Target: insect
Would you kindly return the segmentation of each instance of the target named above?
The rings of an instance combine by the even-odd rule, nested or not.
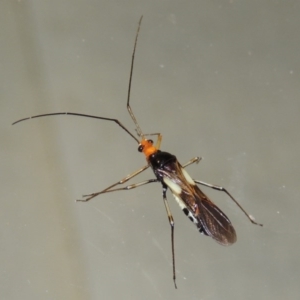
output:
[[[131,62],[128,92],[127,99],[127,109],[129,114],[135,125],[135,128],[138,138],[127,129],[120,121],[116,119],[70,112],[62,112],[42,114],[24,118],[14,122],[13,125],[19,122],[35,118],[58,115],[68,115],[92,118],[115,122],[133,138],[138,144],[138,151],[144,154],[147,162],[145,166],[127,176],[99,192],[83,195],[83,199],[77,201],[87,202],[99,195],[110,192],[125,190],[130,190],[151,183],[159,182],[162,186],[162,195],[168,218],[171,229],[171,242],[172,256],[173,278],[175,288],[177,288],[176,282],[175,263],[174,236],[174,221],[167,200],[166,194],[168,189],[170,190],[180,207],[188,218],[195,224],[200,233],[212,237],[215,241],[224,246],[232,244],[236,242],[236,233],[232,224],[228,218],[201,190],[197,184],[203,185],[219,191],[225,192],[236,204],[253,224],[263,226],[254,220],[225,188],[207,183],[199,180],[194,180],[187,172],[185,168],[193,163],[197,163],[202,159],[199,157],[194,157],[182,166],[174,155],[160,150],[160,146],[162,141],[162,135],[158,133],[144,134],[139,125],[130,105],[130,95],[134,61],[138,37],[142,20],[142,16],[139,21],[135,39]],[[126,186],[118,187],[148,169],[150,166],[155,174],[155,178]],[[156,143],[151,139],[145,138],[151,136],[156,136]]]

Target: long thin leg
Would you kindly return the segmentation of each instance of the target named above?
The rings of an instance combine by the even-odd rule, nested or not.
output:
[[[132,178],[136,176],[144,171],[148,168],[149,168],[149,165],[147,165],[142,168],[128,175],[124,178],[116,183],[110,186],[99,192],[94,193],[86,195],[84,195],[82,196],[87,198],[85,199],[80,199],[75,201],[77,201],[86,202],[99,195],[108,192],[110,192],[111,189],[116,186],[122,184],[126,182]]]
[[[254,221],[253,217],[247,213],[244,209],[232,195],[223,187],[207,183],[202,181],[197,180],[193,180],[198,184],[202,184],[200,185],[206,186],[219,191],[225,192],[236,204],[244,213],[251,222],[252,223],[256,225],[263,226],[263,224],[258,223]]]
[[[150,180],[141,181],[143,182],[136,183],[129,185],[128,185],[124,187],[112,189],[107,190],[104,192],[102,193],[116,192],[114,191],[129,190],[134,189],[141,186],[151,183],[156,182],[158,182],[158,179],[148,179]],[[86,195],[84,196],[88,196],[90,195]],[[76,200],[79,201],[81,200]],[[84,199],[83,201],[85,201]]]
[[[166,195],[167,187],[163,186],[163,199],[166,210],[171,228],[171,237],[172,255],[173,274],[173,279],[176,290],[177,288],[176,282],[175,265],[175,259],[174,240],[174,220],[170,209],[168,204]]]
[[[159,181],[156,179],[152,179],[138,183],[126,186],[127,187],[112,189],[112,188],[116,186],[124,183],[146,170],[149,166],[150,165],[147,165],[142,168],[127,176],[121,180],[99,192],[94,193],[85,195],[82,196],[88,198],[84,199],[79,199],[75,201],[82,202],[86,202],[99,195],[102,194],[115,191],[126,190],[134,189],[134,188],[150,183]],[[197,163],[203,158],[199,157],[195,157],[182,166],[184,167],[183,168],[196,162]],[[161,139],[161,135],[159,133],[156,133],[152,134],[146,134],[149,135],[158,135],[158,140],[160,144]]]
[[[99,192],[94,193],[86,195],[83,195],[83,197],[88,197],[85,199],[81,199],[75,200],[81,202],[86,202],[99,195],[102,194],[109,192],[117,191],[122,190],[128,190],[133,189],[142,185],[147,184],[153,182],[157,182],[157,180],[156,179],[152,179],[139,183],[130,185],[122,188],[112,189],[112,188],[116,186],[124,183],[141,173],[149,167],[149,165],[147,165],[135,172],[127,176],[121,180]],[[198,163],[202,158],[198,157],[195,157],[189,161],[185,164],[183,165],[184,169],[185,167],[194,163]],[[151,134],[145,134],[148,135],[158,135],[158,139],[157,141],[158,145],[158,149],[161,141],[162,137],[160,133],[155,133]]]
[[[193,158],[187,162],[187,163],[182,166],[184,168],[194,163],[198,163],[197,164],[202,160],[202,157],[195,157]]]

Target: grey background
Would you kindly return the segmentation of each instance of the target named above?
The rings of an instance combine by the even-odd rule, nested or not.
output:
[[[2,0],[0,4],[1,66],[0,78],[1,108],[1,205],[0,212],[1,246],[0,299],[283,299],[298,299],[300,290],[299,233],[299,115],[300,9],[299,1],[98,1],[88,0],[14,1]],[[133,132],[134,128],[125,107],[132,49],[139,16],[144,15],[137,49],[132,88],[132,107],[144,132],[163,132],[162,149],[175,154],[182,163],[197,155],[204,158],[200,164],[187,168],[194,178],[225,186],[256,219],[264,224],[263,228],[252,225],[227,196],[212,190],[204,190],[232,220],[238,235],[238,242],[230,247],[221,247],[211,239],[201,236],[180,210],[170,194],[168,198],[175,220],[175,247],[178,291],[173,287],[171,266],[170,228],[162,201],[160,184],[153,184],[132,191],[106,194],[86,204],[73,202],[83,194],[99,191],[146,164],[134,140],[114,124],[90,119],[64,116],[32,120],[11,127],[13,121],[28,116],[47,112],[70,111],[118,118]],[[149,170],[132,182],[154,177]]]

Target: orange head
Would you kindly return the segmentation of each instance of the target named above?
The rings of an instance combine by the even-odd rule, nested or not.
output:
[[[149,139],[149,140],[143,138],[140,142],[139,145],[138,150],[139,152],[143,152],[146,157],[146,159],[148,159],[150,155],[151,155],[156,152],[157,152],[158,149],[153,145],[153,140]]]

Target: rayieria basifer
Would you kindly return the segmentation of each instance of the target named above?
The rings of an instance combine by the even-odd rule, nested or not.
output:
[[[131,108],[130,103],[130,95],[135,53],[142,17],[139,22],[135,40],[131,63],[127,102],[127,109],[135,125],[135,128],[138,138],[127,129],[120,121],[116,119],[84,114],[69,112],[62,112],[41,114],[21,119],[13,123],[13,125],[19,122],[35,118],[58,115],[68,115],[92,118],[115,122],[133,138],[138,144],[138,151],[144,153],[147,164],[143,167],[101,191],[87,195],[83,195],[83,199],[77,201],[86,202],[101,194],[123,190],[129,190],[151,183],[160,182],[162,186],[162,195],[171,228],[171,237],[173,276],[175,288],[177,288],[176,281],[175,262],[174,239],[174,222],[167,200],[166,193],[169,188],[175,199],[185,214],[197,227],[200,233],[204,234],[213,238],[217,242],[222,245],[232,245],[236,240],[236,234],[235,230],[227,216],[201,191],[197,184],[209,187],[226,193],[244,213],[253,224],[263,226],[254,221],[253,217],[247,213],[244,209],[225,188],[207,183],[199,180],[194,180],[187,172],[185,168],[193,163],[197,163],[202,159],[199,157],[195,157],[183,165],[180,164],[175,156],[169,153],[160,150],[162,135],[158,133],[144,134],[141,129]],[[155,174],[155,178],[122,187],[118,187],[149,168],[150,166]],[[156,136],[157,138],[155,145],[152,139],[147,139],[148,136]]]

